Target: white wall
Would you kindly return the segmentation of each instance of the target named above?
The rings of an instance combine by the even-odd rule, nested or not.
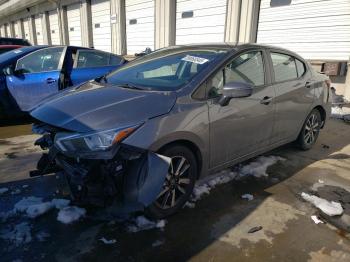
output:
[[[261,4],[259,20],[257,42],[274,45],[286,48],[296,52],[307,59],[314,60],[348,61],[350,56],[350,0],[292,0],[291,5],[276,7],[270,7],[270,0],[262,0]]]

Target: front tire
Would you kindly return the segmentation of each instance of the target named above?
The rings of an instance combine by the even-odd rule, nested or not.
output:
[[[145,211],[146,216],[153,218],[160,219],[172,215],[182,208],[189,198],[193,190],[197,176],[198,168],[197,160],[193,152],[185,146],[178,145],[174,145],[164,149],[159,153],[171,158],[171,164],[165,181],[162,189],[154,203],[147,207]]]
[[[314,144],[315,144],[319,134],[322,122],[321,116],[319,111],[317,109],[313,109],[306,119],[298,137],[297,141],[296,141],[299,147],[303,150],[307,150],[311,149]]]

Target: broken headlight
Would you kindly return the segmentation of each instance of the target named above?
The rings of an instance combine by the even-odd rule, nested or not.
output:
[[[115,144],[119,143],[127,137],[141,125],[135,125],[137,126],[132,126],[121,128],[91,133],[83,134],[77,134],[57,133],[55,137],[55,145],[64,152],[77,152],[100,151],[104,151],[109,149]]]

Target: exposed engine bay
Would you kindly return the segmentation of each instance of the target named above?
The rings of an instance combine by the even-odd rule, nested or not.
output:
[[[106,157],[106,152],[100,152],[104,155],[100,159],[96,158],[96,154],[93,158],[83,158],[62,152],[55,142],[55,138],[61,133],[66,131],[44,124],[40,123],[33,125],[33,132],[43,134],[34,144],[47,151],[41,157],[37,164],[37,169],[30,172],[30,177],[40,176],[59,172],[63,172],[66,178],[70,191],[72,199],[77,205],[91,205],[100,207],[115,206],[120,213],[126,213],[140,211],[154,202],[161,191],[170,166],[170,158],[145,150],[133,147],[120,143],[108,153],[111,157]]]

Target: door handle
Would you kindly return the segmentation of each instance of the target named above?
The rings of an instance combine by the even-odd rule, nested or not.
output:
[[[55,83],[57,80],[52,78],[49,78],[46,80],[47,84]]]
[[[307,88],[310,88],[311,86],[311,82],[307,81],[305,84],[306,89]]]
[[[273,98],[268,96],[265,96],[264,98],[260,100],[260,104],[262,104],[267,105],[271,103],[269,102],[271,102]]]

